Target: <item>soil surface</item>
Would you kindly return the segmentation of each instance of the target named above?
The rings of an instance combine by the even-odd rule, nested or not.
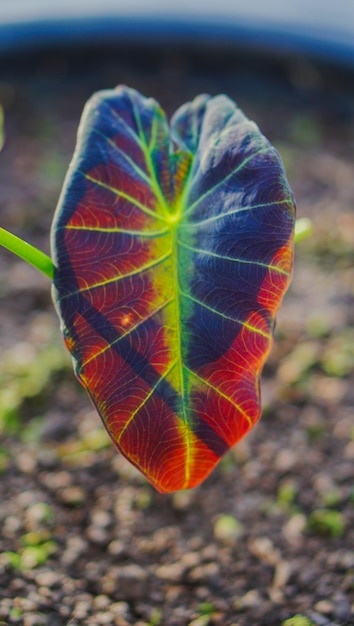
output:
[[[76,130],[83,104],[93,91],[124,83],[158,99],[170,116],[179,105],[200,93],[227,93],[253,118],[282,154],[301,215],[313,219],[314,235],[297,245],[293,281],[278,318],[276,342],[263,376],[263,418],[252,433],[225,457],[207,481],[197,489],[166,496],[157,493],[114,449],[73,372],[63,345],[47,279],[2,249],[0,256],[0,624],[66,626],[111,624],[115,626],[270,626],[291,625],[342,626],[354,624],[354,513],[353,470],[354,448],[353,408],[354,310],[353,258],[354,230],[354,74],[304,59],[261,60],[228,50],[146,49],[122,48],[62,52],[54,49],[0,60],[0,98],[5,112],[6,144],[0,156],[0,224],[49,253],[48,235],[53,212],[74,146]],[[286,621],[298,613],[310,621]]]

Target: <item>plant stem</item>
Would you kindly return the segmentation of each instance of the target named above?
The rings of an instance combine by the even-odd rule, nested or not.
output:
[[[0,245],[12,252],[43,273],[52,280],[54,275],[54,265],[50,257],[33,246],[13,234],[2,228],[0,228]]]

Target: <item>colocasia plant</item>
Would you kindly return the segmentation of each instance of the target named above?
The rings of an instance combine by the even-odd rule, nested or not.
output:
[[[260,417],[260,375],[273,341],[274,319],[290,280],[293,260],[295,206],[280,157],[260,131],[227,96],[201,96],[179,108],[169,125],[159,103],[123,86],[95,94],[86,105],[79,128],[77,144],[54,217],[51,235],[52,259],[1,228],[0,243],[48,275],[53,282],[53,297],[67,348],[72,354],[76,375],[88,393],[117,449],[130,460],[161,493],[194,487],[203,481],[227,450],[251,429]]]

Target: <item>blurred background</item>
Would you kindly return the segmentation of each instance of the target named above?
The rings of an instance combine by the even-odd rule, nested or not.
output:
[[[175,626],[350,626],[354,621],[353,403],[354,322],[354,5],[352,1],[299,0],[292,3],[220,0],[216,3],[181,0],[177,3],[135,0],[129,2],[65,0],[55,4],[37,0],[2,0],[0,7],[0,101],[4,114],[6,143],[0,155],[0,224],[49,253],[49,229],[60,190],[75,145],[76,131],[84,103],[94,91],[124,83],[159,101],[169,116],[182,104],[200,93],[225,93],[235,100],[280,151],[298,204],[298,215],[312,219],[313,235],[297,245],[293,281],[278,317],[275,345],[263,375],[263,418],[252,433],[226,457],[205,484],[192,491],[161,497],[115,452],[87,398],[73,376],[70,360],[64,349],[50,295],[50,281],[3,249],[0,255],[0,622],[30,626],[96,625]],[[289,622],[297,614],[307,621]]]
[[[166,0],[102,0],[98,2],[88,2],[84,0],[64,0],[55,5],[42,0],[3,0],[0,9],[0,46],[6,47],[42,43],[60,39],[65,41],[96,37],[116,39],[117,35],[124,38],[168,39],[171,35],[176,40],[212,39],[269,48],[309,52],[353,61],[354,42],[354,8],[351,0],[341,0],[334,4],[326,0],[295,0],[290,3],[275,0],[265,3],[260,0],[250,0],[246,3],[239,0],[222,0],[216,4],[208,0],[201,4],[195,0],[180,0],[175,6]]]

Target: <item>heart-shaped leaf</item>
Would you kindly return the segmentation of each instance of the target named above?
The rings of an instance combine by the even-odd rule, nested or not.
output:
[[[230,447],[246,434],[260,417],[260,373],[272,344],[275,314],[290,280],[293,250],[294,203],[278,153],[229,98],[201,96],[177,110],[169,126],[159,104],[125,87],[95,94],[86,106],[79,131],[77,147],[63,189],[52,228],[53,257],[55,262],[54,295],[67,347],[72,354],[78,378],[87,389],[117,449],[134,464],[161,493],[199,485]]]

